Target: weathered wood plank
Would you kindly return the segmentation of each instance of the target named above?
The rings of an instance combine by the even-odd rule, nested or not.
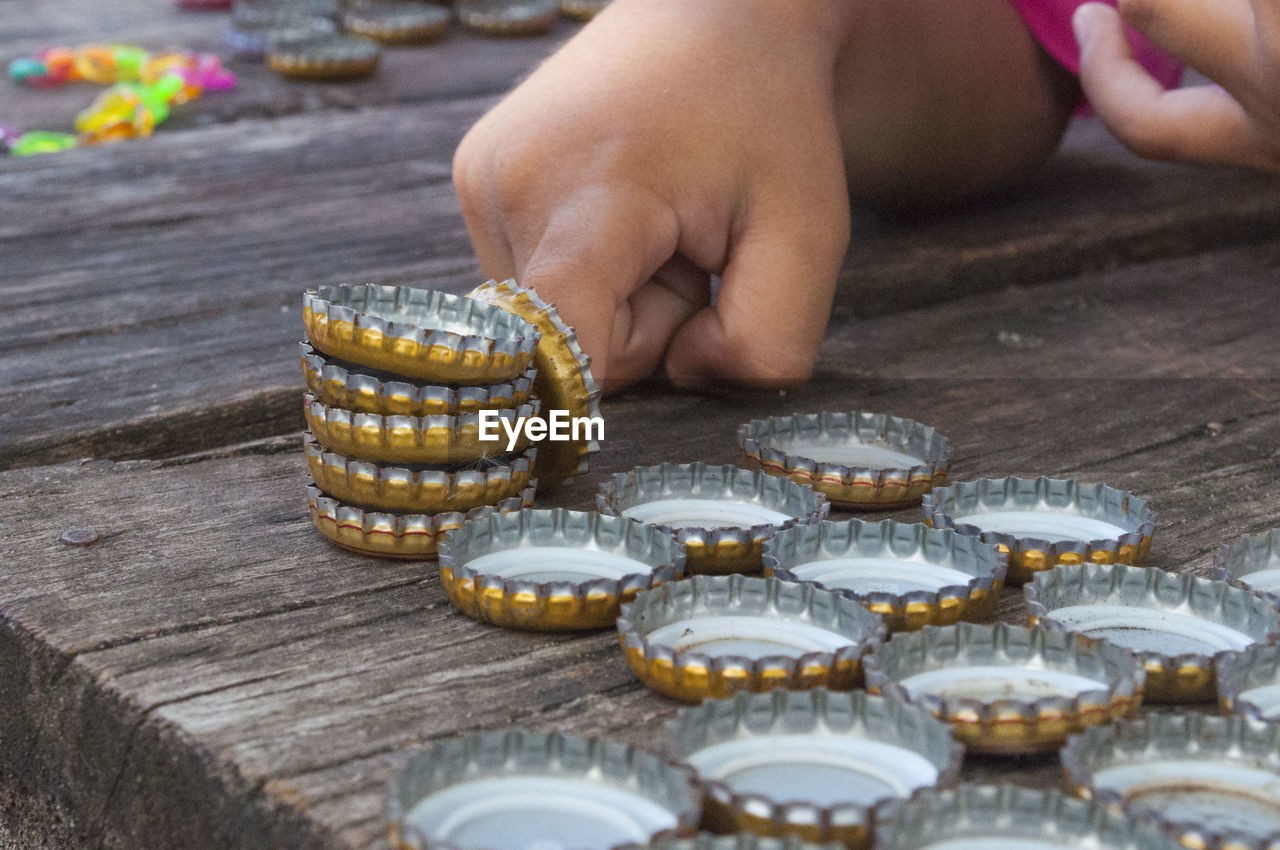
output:
[[[0,393],[0,466],[28,465],[92,456],[127,458],[174,455],[288,430],[299,420],[290,400],[298,291],[316,283],[357,279],[465,289],[479,278],[449,182],[449,155],[464,129],[491,101],[483,99],[235,124],[166,135],[145,142],[0,164],[0,293],[12,307],[0,319]],[[890,223],[862,217],[833,321],[836,326],[867,316],[1127,261],[1246,241],[1273,229],[1280,196],[1276,183],[1234,172],[1139,164],[1099,138],[1097,126],[1083,125],[1056,164],[1014,197],[918,222]],[[221,417],[208,408],[234,398],[233,415]]]
[[[334,550],[310,529],[300,497],[301,458],[277,440],[264,456],[14,470],[0,476],[0,553],[13,566],[0,580],[0,674],[14,685],[0,693],[0,746],[25,783],[55,797],[108,846],[144,846],[159,839],[191,847],[377,846],[381,830],[381,788],[409,745],[454,732],[518,722],[654,744],[677,706],[635,684],[610,635],[529,635],[487,628],[451,611],[430,565],[386,564]],[[1270,311],[1241,309],[1274,284],[1276,247],[1266,245],[1193,261],[1166,261],[1071,281],[996,293],[851,325],[831,335],[821,378],[791,393],[707,397],[643,388],[607,402],[607,448],[590,480],[562,489],[551,502],[585,508],[606,471],[668,459],[734,460],[736,424],[755,416],[808,409],[865,407],[910,415],[937,424],[958,445],[955,475],[1071,473],[1131,488],[1152,499],[1162,514],[1153,563],[1203,572],[1218,542],[1280,522],[1280,335]],[[1052,782],[1053,764],[1041,760],[1017,765],[974,763],[966,775]],[[61,528],[88,524],[109,536],[94,548],[70,549],[56,542]],[[1016,591],[1009,591],[1001,615],[1021,619]],[[687,423],[677,435],[653,428],[658,421]]]

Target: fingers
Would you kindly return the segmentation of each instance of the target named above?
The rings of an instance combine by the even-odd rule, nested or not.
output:
[[[677,326],[698,308],[682,298],[683,289],[650,282],[677,249],[679,230],[675,217],[663,204],[639,191],[613,188],[580,192],[557,208],[522,268],[515,269],[520,284],[536,289],[543,299],[555,304],[565,320],[576,329],[579,343],[592,360],[593,377],[607,391],[652,374]]]
[[[777,208],[772,216],[748,228],[734,246],[716,303],[703,309],[678,330],[664,361],[668,376],[678,385],[694,387],[721,380],[756,387],[785,387],[804,381],[811,374],[829,317],[837,278],[849,240],[848,204],[842,198],[835,204],[813,204],[821,212],[806,223],[804,214],[787,215]]]
[[[1226,91],[1214,85],[1167,91],[1134,60],[1119,15],[1110,7],[1093,3],[1080,7],[1074,21],[1081,48],[1081,85],[1095,110],[1111,132],[1137,155],[1152,159],[1256,164],[1257,147],[1246,112]]]
[[[1254,35],[1254,15],[1248,0],[1119,0],[1119,10],[1125,21],[1160,47],[1229,89],[1233,89],[1249,80],[1252,69],[1251,46]],[[1098,13],[1087,10],[1086,15]]]

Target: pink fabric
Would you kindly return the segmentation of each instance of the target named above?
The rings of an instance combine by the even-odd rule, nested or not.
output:
[[[1013,6],[1022,16],[1037,39],[1054,58],[1072,72],[1078,74],[1080,65],[1079,49],[1072,30],[1071,21],[1074,11],[1086,0],[1010,0]],[[1175,88],[1179,83],[1183,69],[1182,63],[1130,28],[1129,39],[1136,60],[1167,88]],[[1116,0],[1104,0],[1114,6]]]

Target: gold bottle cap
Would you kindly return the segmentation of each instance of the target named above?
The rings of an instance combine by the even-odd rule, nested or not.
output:
[[[451,17],[449,10],[443,7],[415,2],[389,2],[382,0],[375,2],[364,1],[350,4],[341,17],[346,31],[389,45],[412,44],[423,44],[440,39],[446,34]]]
[[[1094,850],[1186,850],[1157,828],[1111,811],[1102,804],[1073,798],[1057,790],[1039,790],[1012,785],[987,785],[965,784],[949,790],[923,789],[907,800],[882,804],[876,811],[876,837],[878,850],[988,850],[1017,847],[1021,850],[1055,850],[1072,847],[1088,847]]]
[[[851,848],[867,848],[870,844],[875,806],[888,799],[909,797],[916,789],[951,785],[958,775],[963,748],[953,740],[950,728],[921,707],[858,691],[838,692],[819,689],[803,691],[778,690],[765,694],[741,693],[727,700],[712,700],[680,711],[672,727],[673,752],[692,767],[705,793],[704,825],[716,832],[748,831],[772,836],[795,835],[809,841],[842,841]]]
[[[1010,555],[1007,583],[1024,584],[1036,573],[1060,564],[1098,563],[1144,564],[1152,542],[1157,517],[1146,502],[1130,493],[1101,484],[1086,484],[1075,479],[1029,478],[1008,477],[1000,479],[980,479],[939,488],[923,497],[924,522],[935,528],[951,528],[997,544]]]
[[[763,568],[762,557],[763,543],[782,529],[798,524],[815,524],[824,518],[830,508],[823,496],[804,484],[737,467],[666,463],[658,466],[636,467],[629,472],[615,474],[609,482],[601,485],[596,504],[601,512],[623,516],[655,525],[673,534],[687,547],[687,571],[692,574],[760,573]]]
[[[1225,717],[1194,713],[1147,712],[1140,718],[1092,728],[1070,738],[1061,753],[1067,788],[1073,793],[1162,829],[1186,848],[1218,848],[1225,850],[1264,850],[1280,846],[1280,726],[1237,716]]]
[[[304,415],[314,439],[327,449],[339,454],[373,462],[404,464],[466,464],[526,450],[531,446],[527,434],[521,429],[513,446],[509,442],[500,419],[515,429],[519,422],[537,415],[540,401],[534,399],[518,408],[457,415],[407,416],[383,416],[327,406],[307,392],[304,396]],[[489,430],[500,437],[496,440],[482,440],[481,416],[495,419]]]
[[[750,466],[812,486],[838,506],[855,509],[886,509],[918,503],[923,495],[946,482],[954,452],[948,440],[929,425],[877,412],[825,412],[755,420],[740,427],[738,440]]]
[[[810,585],[736,575],[697,577],[640,593],[632,603],[623,606],[617,625],[623,650],[636,674],[647,686],[688,703],[709,697],[724,697],[741,690],[762,691],[780,687],[849,689],[861,683],[861,657],[886,634],[882,620],[855,601]]]
[[[691,834],[700,817],[699,799],[685,771],[651,754],[611,741],[558,734],[539,734],[514,728],[444,740],[414,754],[388,788],[387,808],[390,842],[394,850],[458,850],[468,848],[616,847],[627,844],[646,844],[655,838]]]
[[[534,358],[537,369],[535,388],[547,411],[565,410],[569,416],[602,419],[599,404],[600,392],[591,375],[590,358],[579,346],[575,330],[564,322],[555,307],[540,299],[534,290],[521,288],[511,279],[500,283],[490,280],[469,293],[468,297],[518,315],[534,325],[541,335]],[[547,442],[540,453],[538,476],[547,485],[587,472],[589,455],[599,450],[599,444],[591,431],[583,431],[577,440]]]
[[[1239,653],[1225,655],[1218,660],[1216,669],[1219,707],[1225,712],[1232,712],[1256,719],[1270,721],[1280,720],[1280,645],[1258,643]]]
[[[891,631],[990,618],[1002,589],[1008,560],[996,545],[950,531],[886,520],[876,523],[856,520],[792,526],[764,544],[763,562],[765,574],[791,581],[813,582],[826,589],[853,596],[874,612],[885,616]]]
[[[376,70],[382,53],[376,42],[359,36],[342,34],[333,34],[298,40],[274,38],[267,47],[265,57],[267,66],[283,76],[297,79],[322,80],[355,79],[372,75]]]
[[[441,582],[454,606],[470,617],[509,628],[540,630],[569,630],[608,627],[617,619],[620,606],[643,590],[684,577],[684,549],[671,536],[647,525],[592,512],[549,509],[485,515],[449,533],[440,545]]]
[[[537,449],[531,448],[515,456],[477,461],[474,468],[456,469],[398,467],[357,460],[325,449],[309,437],[305,440],[304,449],[313,482],[325,493],[343,502],[358,504],[376,510],[429,514],[468,510],[485,505],[492,505],[517,495],[533,483],[532,471]]]
[[[518,378],[500,384],[481,386],[424,385],[411,382],[392,374],[350,364],[315,351],[308,343],[301,343],[301,364],[308,391],[324,404],[357,412],[391,415],[419,416],[473,413],[486,409],[517,408],[531,400],[536,369],[532,367]]]
[[[533,506],[534,490],[532,486],[513,497],[494,505],[475,508],[466,513],[452,512],[430,515],[373,511],[345,503],[327,496],[309,482],[307,492],[309,512],[318,531],[331,542],[345,549],[366,555],[407,560],[434,560],[437,556],[439,542],[449,530],[459,528],[469,519],[479,518],[495,511],[506,513]]]
[[[460,22],[472,29],[492,35],[512,37],[544,34],[550,31],[556,23],[559,11],[556,0],[456,0],[454,8]]]
[[[1234,581],[1269,598],[1275,604],[1280,604],[1280,527],[1258,534],[1244,536],[1228,544],[1223,544],[1215,557],[1215,570],[1212,578],[1227,581]]]
[[[1038,575],[1024,589],[1032,625],[1079,634],[1091,639],[1105,639],[1136,652],[1146,671],[1144,700],[1148,703],[1183,703],[1213,700],[1216,696],[1215,664],[1227,654],[1237,653],[1256,643],[1275,643],[1280,637],[1280,613],[1262,597],[1230,584],[1157,569],[1118,565],[1061,565]]]
[[[1131,715],[1141,706],[1144,670],[1132,652],[1105,642],[1089,643],[1064,633],[999,624],[992,626],[964,623],[953,626],[927,627],[917,632],[898,634],[874,648],[864,663],[868,692],[882,693],[922,705],[952,726],[958,739],[971,751],[1004,754],[1038,753],[1056,749],[1072,734],[1090,726]]]
[[[517,379],[530,365],[540,336],[538,330],[519,316],[471,299],[447,293],[400,286],[350,285],[322,287],[304,294],[304,322],[309,342],[323,353],[353,363],[398,374],[412,380],[468,385],[488,385]]]

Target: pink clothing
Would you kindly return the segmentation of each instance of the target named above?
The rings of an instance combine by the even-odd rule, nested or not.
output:
[[[1080,64],[1079,49],[1072,30],[1071,21],[1074,11],[1086,0],[1010,0],[1013,6],[1022,16],[1036,38],[1055,59],[1072,72],[1078,74]],[[1182,64],[1130,28],[1129,39],[1136,60],[1167,88],[1175,88],[1179,83],[1183,69]],[[1114,6],[1115,0],[1105,0]]]

